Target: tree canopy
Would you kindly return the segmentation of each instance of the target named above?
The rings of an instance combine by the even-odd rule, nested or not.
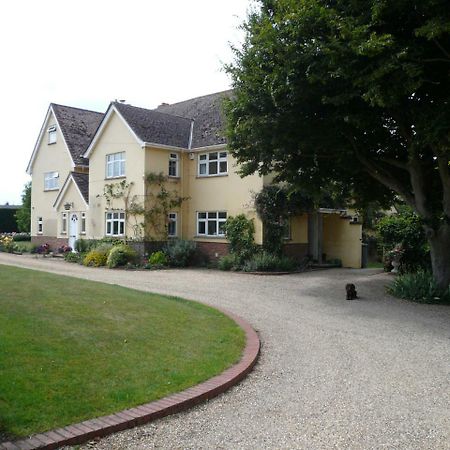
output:
[[[16,219],[19,231],[24,232],[30,232],[31,224],[31,181],[25,184],[22,195],[22,204],[20,208],[16,213]]]
[[[324,188],[337,190],[361,203],[376,200],[386,203],[395,196],[400,196],[413,208],[422,220],[431,247],[433,270],[442,287],[450,283],[450,177],[449,166],[450,144],[450,12],[447,0],[351,0],[260,0],[244,25],[246,35],[242,49],[235,49],[235,62],[227,67],[233,81],[234,95],[226,105],[228,142],[232,152],[242,166],[242,174],[276,172],[278,181],[287,181],[299,189],[316,193]]]

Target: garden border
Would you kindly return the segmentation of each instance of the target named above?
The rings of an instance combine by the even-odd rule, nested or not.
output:
[[[185,390],[155,401],[109,415],[87,420],[82,422],[35,435],[16,441],[0,443],[0,450],[32,450],[43,449],[50,450],[64,446],[82,444],[94,438],[104,436],[150,422],[156,419],[182,411],[219,395],[242,380],[251,370],[256,363],[260,350],[260,341],[256,332],[249,323],[240,317],[230,312],[220,308],[215,308],[232,319],[244,330],[246,337],[246,343],[242,357],[239,362],[215,377]]]

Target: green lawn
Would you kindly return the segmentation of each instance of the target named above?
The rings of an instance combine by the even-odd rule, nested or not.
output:
[[[234,322],[214,309],[178,298],[161,296],[110,285],[0,265],[0,431],[17,437],[47,430],[145,403],[184,389],[220,373],[240,358],[245,342],[244,333]]]

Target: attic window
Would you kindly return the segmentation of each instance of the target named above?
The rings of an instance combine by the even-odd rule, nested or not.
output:
[[[55,125],[48,127],[48,144],[55,144],[57,140],[56,130],[56,126]]]

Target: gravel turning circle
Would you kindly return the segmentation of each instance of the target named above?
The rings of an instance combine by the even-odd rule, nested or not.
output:
[[[185,412],[93,442],[81,448],[116,449],[226,449],[298,448],[311,449],[337,448],[368,449],[392,448],[399,449],[450,449],[450,307],[414,304],[395,299],[385,294],[385,286],[392,278],[373,270],[337,269],[276,277],[265,277],[205,270],[125,271],[87,268],[45,258],[0,254],[0,264],[10,264],[111,283],[196,300],[227,309],[243,317],[258,331],[262,344],[261,356],[253,372],[240,384],[218,398]],[[361,299],[354,301],[345,301],[344,285],[348,282],[355,283]]]

